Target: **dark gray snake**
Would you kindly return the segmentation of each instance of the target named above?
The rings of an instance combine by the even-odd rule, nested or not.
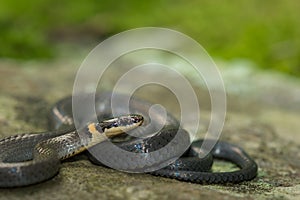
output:
[[[122,107],[122,103],[126,97],[125,95],[117,95],[118,107],[117,112],[121,117],[114,118],[113,120],[104,120],[112,117],[111,102],[111,93],[103,93],[97,95],[95,100],[99,123],[90,123],[79,130],[76,130],[73,124],[72,113],[72,98],[69,97],[57,102],[51,110],[50,119],[50,127],[55,131],[49,131],[37,134],[36,133],[11,136],[0,140],[0,187],[12,187],[29,185],[41,182],[51,178],[58,173],[61,161],[89,148],[89,152],[103,152],[104,156],[123,169],[125,168],[131,171],[143,172],[144,168],[151,169],[153,162],[156,167],[160,165],[167,166],[156,171],[147,170],[150,174],[196,183],[236,183],[253,179],[257,173],[257,165],[241,148],[235,145],[220,141],[217,142],[211,152],[205,154],[201,148],[202,140],[193,142],[182,156],[182,149],[186,145],[190,144],[189,134],[183,129],[181,129],[178,122],[171,114],[167,113],[166,121],[162,124],[161,116],[157,113],[153,113],[150,120],[148,111],[152,104],[143,100],[132,98],[130,102],[130,113],[137,113],[128,116],[127,109]],[[117,155],[113,150],[109,149],[110,142],[110,138],[121,133],[118,129],[119,126],[125,131],[135,128],[141,124],[142,120],[144,120],[143,126],[131,131],[136,134],[157,133],[151,137],[142,138],[128,137],[121,138],[123,142],[117,142],[118,138],[111,139],[117,147],[129,152],[140,154],[144,156],[150,153],[162,148],[169,143],[171,143],[165,152],[163,157],[160,156],[148,158],[153,160],[151,165],[148,160],[137,162],[124,160],[124,155]],[[210,172],[211,167],[213,162],[213,158],[225,159],[232,162],[237,165],[240,169],[232,172]],[[95,157],[95,153],[91,153],[89,156],[92,162],[96,164],[103,164]],[[160,130],[156,132],[156,127],[164,127]],[[150,124],[151,119],[151,126],[146,126]]]

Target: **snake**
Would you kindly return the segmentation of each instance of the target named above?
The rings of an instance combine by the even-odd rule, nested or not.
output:
[[[61,162],[84,151],[89,152],[88,156],[92,163],[99,165],[105,165],[114,164],[122,169],[126,168],[130,172],[145,172],[156,176],[160,176],[188,182],[206,184],[214,184],[237,183],[250,180],[256,177],[258,168],[256,162],[239,146],[223,141],[206,140],[215,144],[212,150],[204,150],[202,144],[204,140],[191,141],[189,134],[185,129],[181,128],[180,124],[176,118],[168,112],[164,121],[160,112],[155,112],[149,115],[149,110],[153,104],[147,101],[137,98],[130,98],[130,114],[123,104],[128,96],[123,94],[115,95],[117,102],[116,112],[118,116],[114,117],[111,106],[112,96],[111,92],[96,93],[95,100],[95,110],[97,114],[97,121],[84,120],[84,125],[79,129],[75,127],[72,112],[72,96],[67,97],[54,104],[50,111],[49,118],[49,131],[37,133],[27,133],[9,136],[0,140],[0,187],[5,188],[27,186],[43,182],[50,179],[59,173]],[[229,161],[238,166],[238,170],[226,172],[212,172],[211,168],[215,158]],[[109,147],[111,144],[127,152],[134,153],[148,159],[140,159],[138,163],[125,158]],[[146,156],[163,148],[165,149],[163,156]],[[92,152],[100,152],[108,163],[104,163]],[[131,136],[123,133],[128,131],[144,137]],[[149,170],[144,171],[145,167]],[[169,147],[165,148],[168,143]]]

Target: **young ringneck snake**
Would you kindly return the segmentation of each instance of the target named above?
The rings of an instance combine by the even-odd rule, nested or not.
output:
[[[108,166],[110,161],[121,169],[129,169],[130,172],[147,172],[151,174],[196,183],[236,183],[253,179],[257,173],[257,164],[238,146],[224,142],[218,141],[210,152],[204,155],[201,149],[202,140],[195,141],[190,144],[189,134],[185,130],[180,128],[179,123],[171,114],[167,113],[166,120],[162,122],[158,112],[151,115],[151,125],[145,128],[150,122],[148,112],[152,104],[143,100],[132,98],[130,102],[130,113],[137,113],[135,114],[128,114],[128,108],[123,107],[122,103],[127,96],[119,94],[115,96],[119,102],[116,111],[122,117],[117,117],[110,120],[105,120],[112,117],[111,102],[111,93],[102,93],[96,95],[95,102],[95,108],[100,122],[90,123],[77,130],[74,126],[72,116],[72,97],[68,97],[57,102],[51,110],[50,117],[50,127],[53,131],[38,133],[23,134],[7,137],[0,140],[0,187],[13,187],[30,185],[50,179],[58,173],[61,161],[88,149],[92,152],[103,152],[104,160],[108,160]],[[110,138],[120,135],[122,131],[128,131],[135,128],[138,135],[149,131],[152,137],[141,138],[135,137],[130,137],[121,142],[113,142],[117,147],[132,153],[141,154],[146,158],[152,159],[152,163],[147,159],[137,162],[130,160],[126,160],[123,155],[116,154],[113,150],[109,149]],[[237,165],[240,169],[229,172],[211,172],[210,170],[213,162],[213,158],[217,158],[227,160]],[[170,142],[172,140],[170,147],[165,150],[163,156],[152,157],[147,155],[160,149]],[[89,156],[92,162],[96,164],[102,164],[95,154],[91,153]],[[153,166],[162,166],[163,168],[150,171]],[[182,156],[182,148],[188,145],[189,147]],[[156,126],[164,127],[158,131],[155,130]],[[180,136],[175,137],[176,133]],[[166,166],[167,161],[169,165]]]

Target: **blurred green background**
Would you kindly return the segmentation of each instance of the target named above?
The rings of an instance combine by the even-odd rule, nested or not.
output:
[[[164,0],[142,1],[138,0],[126,1],[114,1],[108,0],[102,1],[90,0],[92,1],[80,0],[75,1],[67,0],[30,0],[26,1],[8,0],[0,0],[0,57],[18,59],[50,59],[59,57],[59,48],[75,43],[79,48],[92,47],[110,35],[132,28],[148,26],[155,26],[171,28],[183,32],[198,41],[213,57],[225,60],[240,59],[250,60],[260,68],[276,70],[300,77],[300,22],[300,4],[298,0],[268,0],[264,1],[256,0],[249,1],[243,0],[214,0],[203,0],[199,1],[193,0]]]

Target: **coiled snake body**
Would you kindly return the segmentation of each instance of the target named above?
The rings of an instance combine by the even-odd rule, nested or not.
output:
[[[150,118],[148,115],[148,111],[152,104],[138,99],[131,99],[130,104],[130,112],[138,114],[130,114],[126,113],[127,109],[122,107],[125,95],[116,95],[119,102],[117,112],[121,116],[110,120],[105,119],[111,117],[111,93],[103,93],[96,96],[96,111],[101,122],[97,123],[89,123],[80,130],[76,130],[73,124],[72,113],[72,98],[70,97],[64,99],[55,104],[51,110],[50,123],[51,127],[55,131],[49,131],[37,134],[23,134],[8,137],[0,140],[0,187],[13,187],[30,185],[44,181],[54,176],[58,173],[61,160],[65,159],[81,152],[88,148],[92,150],[99,148],[108,159],[114,154],[115,158],[113,162],[121,166],[125,165],[133,171],[142,171],[147,164],[147,159],[145,163],[137,162],[130,162],[125,160],[117,155],[112,151],[105,148],[109,143],[108,139],[121,134],[124,131],[128,131],[141,125],[144,119],[143,127],[150,123]],[[143,129],[138,133],[142,133],[146,131],[155,132],[156,126],[164,128],[156,132],[154,136],[146,138],[132,138],[123,142],[115,143],[118,147],[131,152],[147,154],[163,147],[173,139],[171,146],[171,150],[167,150],[163,158],[172,161],[168,166],[158,170],[148,172],[152,174],[196,183],[225,183],[230,182],[235,183],[253,179],[257,173],[257,165],[241,148],[235,145],[218,141],[210,153],[204,155],[200,149],[202,141],[197,141],[193,142],[188,150],[178,159],[174,161],[174,157],[178,157],[181,155],[179,149],[190,143],[189,135],[185,130],[181,129],[177,120],[167,112],[166,120],[162,123],[160,114],[155,112],[151,118],[151,126]],[[232,172],[209,172],[214,157],[231,161],[240,167],[240,169]],[[101,164],[94,154],[90,154],[91,161],[96,164]],[[160,163],[164,162],[159,158],[153,158],[155,162]],[[176,133],[180,136],[174,139]]]

